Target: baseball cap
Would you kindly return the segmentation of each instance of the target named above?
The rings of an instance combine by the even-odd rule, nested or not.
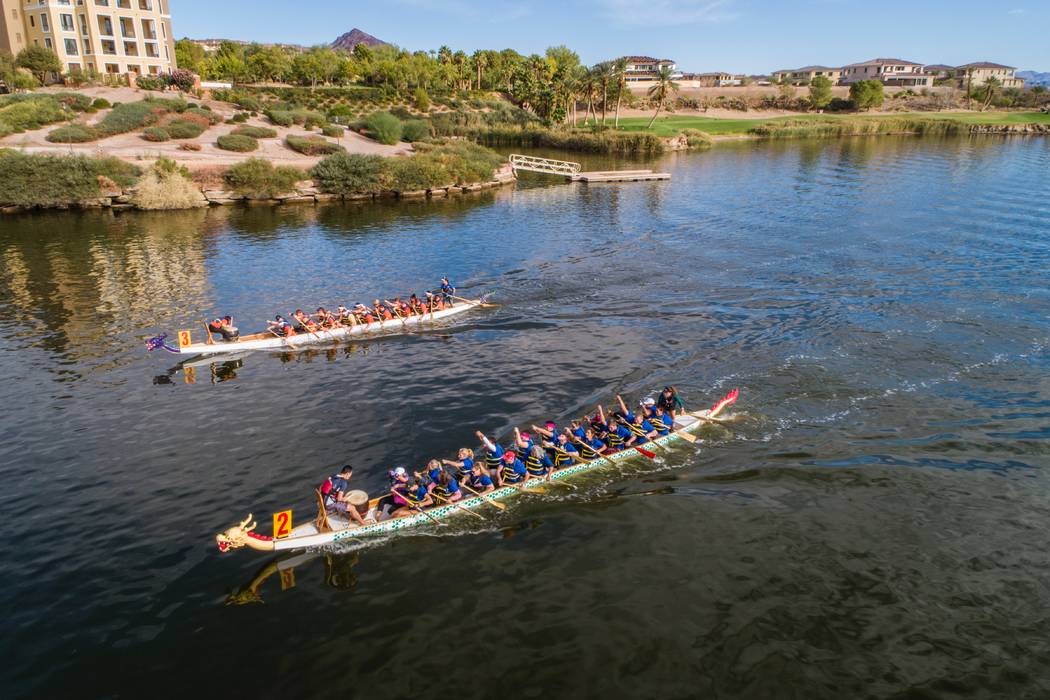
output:
[[[655,401],[656,400],[651,397],[647,397],[641,401],[641,405],[646,406],[651,406],[655,405]]]
[[[402,476],[407,474],[406,469],[403,467],[396,467],[393,471],[393,473],[397,476]]]

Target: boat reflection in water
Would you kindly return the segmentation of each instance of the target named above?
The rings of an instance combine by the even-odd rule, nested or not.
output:
[[[312,563],[315,559],[321,559],[324,564],[324,576],[323,581],[326,585],[339,590],[348,591],[354,588],[358,580],[354,568],[359,562],[359,551],[343,553],[321,552],[308,552],[289,557],[280,557],[272,560],[259,569],[250,581],[229,593],[224,601],[224,605],[241,605],[265,602],[260,591],[263,585],[277,573],[279,577],[280,590],[284,592],[297,586],[296,569]]]

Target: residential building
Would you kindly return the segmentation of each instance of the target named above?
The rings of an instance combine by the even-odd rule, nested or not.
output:
[[[932,64],[924,66],[923,72],[932,75],[935,80],[942,80],[952,78],[955,72],[955,67],[944,64]]]
[[[1016,77],[1016,68],[990,62],[975,62],[955,67],[955,76],[961,87],[976,87],[983,86],[988,79],[994,77],[1000,80],[1002,88],[1024,88],[1024,79]]]
[[[678,72],[675,62],[669,59],[658,59],[646,56],[627,56],[623,59],[627,61],[626,80],[632,82],[654,81],[662,68],[666,67],[670,69],[674,78],[680,78],[682,74]]]
[[[933,87],[934,76],[923,72],[923,65],[915,62],[892,58],[877,58],[868,61],[847,65],[842,70],[841,83],[847,85],[863,80],[878,80],[889,87]]]
[[[711,87],[734,86],[740,85],[742,81],[740,76],[735,75],[724,72],[708,72],[710,73],[692,74],[686,74],[682,76],[682,80],[689,81],[699,87]]]
[[[774,79],[779,82],[787,82],[793,84],[808,84],[814,78],[820,76],[829,78],[833,84],[837,84],[841,79],[843,69],[816,65],[812,65],[796,69],[785,69],[773,72]]]
[[[155,74],[172,70],[175,66],[174,44],[168,0],[36,0],[31,4],[25,0],[0,0],[0,48],[15,53],[28,46],[42,46],[53,50],[59,57],[65,72],[88,71],[117,74]]]

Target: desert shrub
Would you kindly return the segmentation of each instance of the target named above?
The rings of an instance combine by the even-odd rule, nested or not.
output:
[[[193,106],[188,108],[182,113],[184,117],[193,115],[204,120],[204,124],[214,125],[223,122],[222,116],[203,106]]]
[[[188,104],[182,99],[166,99],[154,98],[131,103],[114,104],[113,108],[94,128],[98,138],[102,138],[131,131],[154,124],[162,115],[172,112],[184,112]]]
[[[97,98],[93,101],[91,106],[95,108],[96,110],[107,109],[112,106],[110,102],[104,98]]]
[[[347,105],[343,104],[337,104],[328,111],[328,117],[332,120],[343,120],[354,116],[355,113],[353,109]]]
[[[268,110],[264,113],[270,121],[272,123],[279,126],[288,127],[292,126],[294,122],[292,113],[290,111],[280,110]]]
[[[74,111],[83,112],[88,110],[92,104],[91,98],[85,95],[78,93],[61,92],[52,94],[51,97],[63,105]]]
[[[709,134],[699,130],[690,128],[682,130],[682,134],[686,137],[687,143],[690,149],[706,148],[712,145],[712,140]]]
[[[467,141],[454,140],[438,144],[418,144],[416,148],[419,154],[433,156],[441,161],[449,176],[449,180],[458,184],[492,181],[496,169],[505,161],[504,157],[489,149]]]
[[[252,158],[232,166],[224,175],[224,180],[230,188],[239,193],[247,196],[272,198],[279,194],[290,192],[298,181],[303,179],[307,176],[302,170],[292,167],[282,166],[274,167],[269,161],[258,158]]]
[[[277,131],[266,127],[262,127],[246,125],[233,130],[230,134],[248,136],[256,139],[269,138],[273,138],[277,137]]]
[[[389,112],[400,120],[404,121],[413,118],[413,114],[409,110],[403,106],[398,106],[390,108]]]
[[[311,169],[310,174],[322,191],[337,194],[346,194],[376,192],[384,188],[387,181],[386,170],[386,161],[383,157],[371,155],[351,154],[341,152],[326,157]]]
[[[414,96],[414,104],[417,110],[424,113],[428,112],[431,106],[431,101],[427,92],[422,86],[416,89]]]
[[[236,152],[250,152],[255,150],[259,147],[258,140],[249,136],[228,134],[217,137],[217,146],[221,149]]]
[[[323,135],[332,138],[343,138],[345,131],[344,127],[329,124],[322,127],[321,130]]]
[[[288,135],[285,140],[285,144],[291,149],[308,156],[322,155],[326,155],[346,150],[341,146],[318,136],[304,136]]]
[[[168,81],[163,77],[159,75],[152,75],[142,74],[137,77],[135,83],[137,88],[153,91],[162,91],[169,85]]]
[[[67,119],[72,116],[71,109],[51,95],[27,94],[0,95],[0,134],[6,134],[41,128],[42,126]]]
[[[168,141],[171,137],[169,133],[165,128],[159,127],[148,127],[143,131],[142,136],[145,140],[153,142],[161,142]]]
[[[130,202],[140,209],[155,210],[181,209],[203,207],[209,204],[199,189],[193,184],[186,169],[179,166],[172,160],[165,158],[160,158],[154,164],[139,181]]]
[[[242,124],[246,122],[249,118],[248,113],[244,112],[238,112],[231,117],[227,122],[232,123]]]
[[[40,87],[40,83],[34,75],[30,71],[20,68],[15,71],[11,86],[16,90],[31,90]]]
[[[46,136],[46,140],[53,143],[81,143],[88,142],[98,139],[97,135],[93,129],[82,124],[69,124],[57,128],[53,130]]]
[[[389,167],[391,188],[400,191],[406,191],[419,190],[449,184],[452,178],[442,159],[437,155],[429,153],[406,157],[392,159]]]
[[[169,134],[172,139],[185,139],[194,138],[200,135],[205,131],[205,127],[198,122],[183,118],[171,121],[166,127]]]
[[[365,126],[372,138],[377,141],[384,144],[391,145],[397,144],[400,140],[402,136],[402,123],[398,118],[387,112],[375,112],[367,117],[365,121]]]
[[[402,125],[402,140],[409,142],[417,142],[429,138],[431,134],[429,121],[420,119],[404,121]]]
[[[49,206],[59,204],[70,204],[100,196],[100,177],[104,177],[122,187],[128,187],[136,181],[139,171],[135,166],[116,158],[91,158],[83,156],[59,156],[28,154],[12,150],[0,151],[0,203],[27,206]]]
[[[179,149],[185,151],[202,151],[202,145],[198,143],[190,142],[184,142],[179,145]]]

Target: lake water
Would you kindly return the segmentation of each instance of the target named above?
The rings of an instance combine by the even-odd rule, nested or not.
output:
[[[5,697],[139,697],[143,696],[332,697],[1045,697],[1050,691],[1050,546],[1050,139],[878,139],[726,145],[704,153],[671,155],[648,165],[673,173],[671,182],[581,186],[531,176],[512,188],[444,201],[318,207],[234,208],[163,214],[45,213],[0,220],[0,427],[5,438],[0,503],[4,526],[0,687]],[[270,513],[291,506],[299,523],[312,519],[311,488],[349,458],[358,484],[377,494],[386,469],[475,446],[474,429],[500,434],[551,417],[563,422],[620,393],[635,401],[670,382],[695,409],[740,386],[734,420],[651,460],[637,459],[482,515],[371,545],[280,560],[243,550],[220,556],[213,535],[253,512],[267,533]],[[425,290],[446,273],[470,296],[488,292],[503,305],[432,332],[297,354],[255,354],[234,362],[183,368],[171,354],[145,354],[143,339],[225,312],[250,331],[275,313]],[[590,158],[591,167],[633,164]]]

